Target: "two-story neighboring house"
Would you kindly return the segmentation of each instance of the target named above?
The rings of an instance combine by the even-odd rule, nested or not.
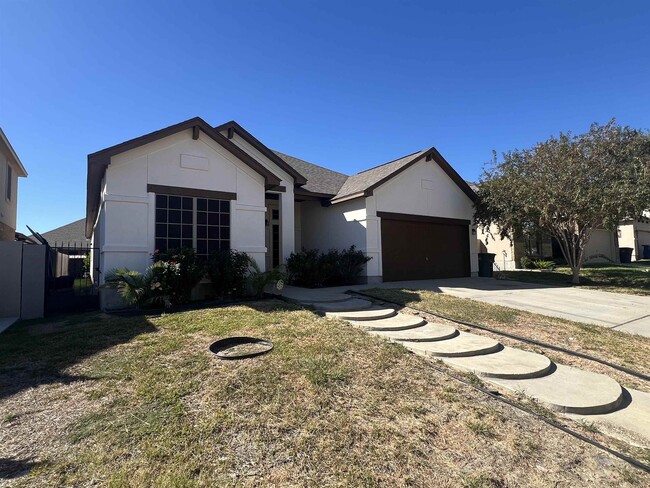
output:
[[[0,127],[0,237],[0,241],[4,240],[13,241],[15,237],[17,210],[18,188],[18,177],[27,177],[27,173],[21,162],[2,129]]]

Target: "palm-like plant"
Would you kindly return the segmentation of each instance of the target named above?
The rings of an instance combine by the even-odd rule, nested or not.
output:
[[[155,274],[153,268],[149,267],[145,273],[142,273],[124,268],[117,268],[109,271],[105,281],[108,287],[116,288],[122,298],[127,304],[136,306],[147,305],[157,302],[165,302],[164,296],[152,293],[152,290],[156,291]]]
[[[286,274],[284,273],[278,268],[263,272],[262,273],[256,261],[252,258],[248,257],[249,274],[247,279],[250,287],[255,297],[260,298],[263,294],[266,286],[274,282],[282,282],[283,287],[286,280]]]

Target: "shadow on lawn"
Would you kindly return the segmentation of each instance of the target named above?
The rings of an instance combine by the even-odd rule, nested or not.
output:
[[[0,458],[0,480],[15,479],[28,474],[29,472],[37,463],[27,460],[19,460],[8,458]]]
[[[418,303],[422,301],[421,294],[413,290],[405,289],[390,289],[390,294],[386,298],[386,299],[404,306],[409,303]],[[367,293],[375,297],[381,297],[386,296],[382,293],[383,289],[379,288],[373,288],[371,289],[363,290],[363,293]]]
[[[45,384],[61,383],[66,384],[76,381],[84,381],[86,377],[67,374],[65,370],[86,358],[106,349],[129,341],[139,335],[157,331],[145,316],[118,318],[99,313],[79,315],[55,322],[42,320],[16,324],[0,336],[0,400],[30,388]]]

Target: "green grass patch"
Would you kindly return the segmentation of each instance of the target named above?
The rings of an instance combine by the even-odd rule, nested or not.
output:
[[[598,289],[604,291],[642,295],[650,295],[650,264],[641,263],[632,265],[620,265],[600,264],[586,265],[580,270],[580,287]],[[513,280],[543,284],[571,286],[571,279],[572,273],[570,267],[559,267],[553,270],[531,271],[520,270],[516,271],[503,271],[499,273]]]

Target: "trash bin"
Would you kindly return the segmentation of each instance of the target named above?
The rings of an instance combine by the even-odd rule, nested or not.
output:
[[[633,250],[634,249],[626,247],[622,247],[619,249],[620,261],[620,262],[624,264],[628,263],[631,263],[631,258]]]
[[[490,253],[478,253],[478,262],[479,266],[478,277],[493,277],[493,266],[495,259],[496,254]]]
[[[643,259],[650,259],[650,245],[643,245]]]

